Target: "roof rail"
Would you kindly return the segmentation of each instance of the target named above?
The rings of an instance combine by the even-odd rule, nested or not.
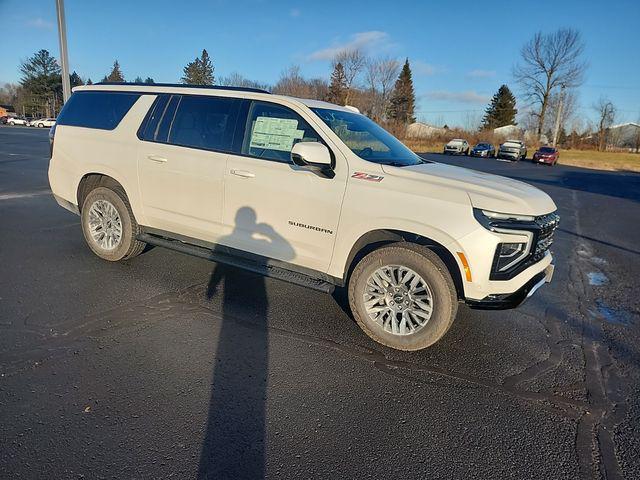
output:
[[[261,93],[271,93],[268,91],[263,89],[246,87],[228,86],[206,85],[179,84],[169,83],[155,83],[133,82],[99,82],[92,85],[122,86],[135,86],[158,87],[167,87],[192,88],[238,91]]]

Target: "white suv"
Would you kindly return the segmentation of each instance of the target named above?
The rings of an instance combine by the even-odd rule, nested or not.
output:
[[[555,204],[548,195],[525,183],[423,160],[373,121],[349,108],[316,101],[273,95],[260,90],[219,87],[202,88],[176,85],[97,85],[77,87],[50,133],[52,152],[48,178],[58,204],[80,215],[83,233],[89,248],[99,257],[114,262],[139,255],[147,244],[163,246],[327,292],[338,286],[347,288],[352,313],[363,330],[374,340],[397,349],[416,350],[432,345],[446,333],[455,318],[459,301],[476,308],[514,308],[552,277],[553,267],[549,249],[558,220]]]
[[[33,126],[41,128],[48,127],[46,128],[53,127],[56,123],[56,119],[54,118],[40,118],[42,119],[37,119],[30,122],[30,125]]]

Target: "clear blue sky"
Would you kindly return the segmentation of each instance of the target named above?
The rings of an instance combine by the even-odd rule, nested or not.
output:
[[[297,63],[305,76],[329,76],[331,50],[356,43],[371,53],[409,59],[412,65],[417,98],[417,117],[430,122],[464,125],[468,117],[481,115],[487,100],[503,82],[517,90],[510,73],[522,46],[537,30],[551,31],[559,27],[573,27],[583,34],[589,67],[585,84],[579,91],[580,114],[585,118],[594,117],[590,106],[602,95],[609,97],[619,109],[618,121],[637,121],[640,117],[640,0],[475,1],[325,0],[312,2],[263,0],[185,0],[180,2],[163,0],[66,0],[67,27],[71,69],[97,82],[109,71],[114,59],[118,59],[127,79],[150,76],[160,82],[178,82],[184,65],[206,48],[213,58],[216,76],[224,76],[236,71],[249,78],[273,84],[285,68]],[[18,63],[43,47],[58,56],[58,43],[55,22],[55,0],[0,0],[0,18],[3,34],[0,50],[0,83],[19,81]]]

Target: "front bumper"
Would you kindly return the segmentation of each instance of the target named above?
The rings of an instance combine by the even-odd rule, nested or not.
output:
[[[516,159],[520,157],[520,153],[518,152],[499,151],[498,154],[498,158],[507,158]]]
[[[554,268],[554,264],[549,264],[544,270],[533,277],[519,289],[512,293],[504,294],[490,295],[480,300],[467,299],[466,302],[470,308],[489,310],[499,310],[515,308],[522,304],[536,292],[541,287],[546,283],[551,282],[553,276]]]

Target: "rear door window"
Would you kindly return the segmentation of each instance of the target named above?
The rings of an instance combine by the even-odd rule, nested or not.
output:
[[[140,96],[138,93],[97,91],[81,91],[73,94],[67,102],[57,119],[56,124],[106,130],[114,130]],[[45,121],[56,121],[56,119],[45,119]]]
[[[235,127],[241,100],[233,98],[209,96],[183,95],[180,99],[168,130],[167,143],[195,148],[226,152],[231,151]]]

